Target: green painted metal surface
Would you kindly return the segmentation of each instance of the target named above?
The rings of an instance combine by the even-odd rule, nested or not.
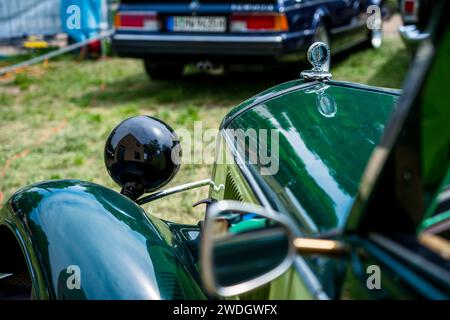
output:
[[[333,84],[315,84],[298,90],[290,91],[275,98],[263,101],[245,111],[228,124],[227,129],[253,129],[258,132],[262,129],[272,129],[279,132],[279,152],[268,142],[268,154],[279,161],[279,169],[275,174],[259,175],[268,188],[273,204],[278,210],[292,213],[305,233],[320,232],[343,226],[355,196],[362,173],[373,150],[383,134],[385,124],[397,102],[398,95]],[[261,163],[251,164],[249,159],[249,163],[257,176],[265,166]],[[259,140],[248,139],[248,144],[260,150]],[[302,225],[306,214],[312,221],[312,225]],[[242,144],[240,150],[244,153]]]
[[[295,90],[296,87],[303,86],[307,86],[314,85],[311,83],[306,83],[299,79],[286,82],[280,84],[263,91],[252,97],[243,102],[231,110],[223,119],[221,127],[226,127],[227,124],[247,108],[253,105],[266,100],[275,97],[279,95],[284,93],[282,92]]]
[[[170,225],[154,217],[146,216],[142,208],[123,196],[107,188],[90,183],[70,180],[61,180],[41,183],[27,187],[14,195],[0,213],[0,225],[5,225],[14,232],[26,255],[36,297],[40,299],[50,298],[57,299],[201,299],[205,298],[192,268],[193,262],[186,260],[187,251],[183,249],[183,243],[174,234]],[[70,266],[79,267],[80,289],[66,285],[72,274]]]
[[[421,102],[421,128],[422,158],[424,181],[424,188],[435,188],[441,181],[447,170],[450,163],[450,132],[449,128],[450,110],[449,102],[450,100],[450,90],[448,90],[448,85],[450,81],[450,63],[449,59],[450,55],[450,27],[448,27],[443,37],[442,41],[434,59],[429,75],[422,93]]]

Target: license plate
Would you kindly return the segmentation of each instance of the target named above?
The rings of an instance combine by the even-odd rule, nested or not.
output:
[[[168,18],[168,30],[176,32],[226,32],[226,17],[192,17],[176,16]]]

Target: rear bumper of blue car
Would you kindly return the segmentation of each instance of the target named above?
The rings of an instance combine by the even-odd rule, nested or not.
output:
[[[116,33],[113,37],[113,46],[114,50],[119,56],[149,59],[153,57],[172,59],[204,59],[237,60],[248,58],[270,58],[281,59],[286,56],[294,54],[303,54],[305,50],[311,42],[311,35],[307,32],[298,32],[294,34],[287,33],[283,34],[261,35],[218,35],[186,34],[146,34]]]

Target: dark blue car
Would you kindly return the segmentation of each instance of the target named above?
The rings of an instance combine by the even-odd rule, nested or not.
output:
[[[113,47],[119,56],[144,59],[146,70],[152,78],[172,78],[180,76],[185,65],[192,62],[207,61],[213,64],[266,64],[278,61],[294,61],[304,58],[306,49],[315,41],[321,41],[329,44],[334,53],[358,44],[365,43],[373,47],[379,47],[382,41],[381,18],[382,0],[198,0],[122,0],[115,18],[116,33],[113,38]]]

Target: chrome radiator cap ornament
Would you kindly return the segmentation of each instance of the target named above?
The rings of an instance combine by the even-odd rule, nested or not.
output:
[[[332,77],[331,73],[324,69],[326,65],[330,58],[330,49],[328,45],[322,42],[315,42],[309,47],[307,54],[308,61],[313,65],[313,69],[301,72],[301,77],[306,81],[312,81],[314,80],[323,81],[331,79]]]

